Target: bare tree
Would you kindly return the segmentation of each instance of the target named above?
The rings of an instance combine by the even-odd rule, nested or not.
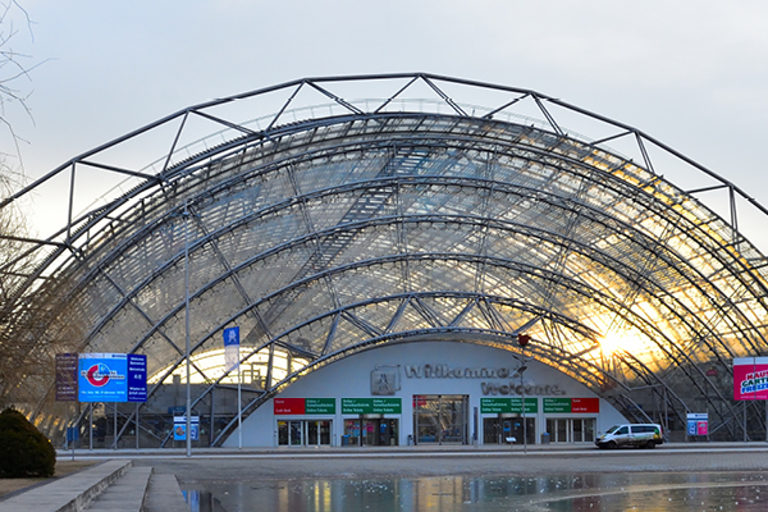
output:
[[[5,132],[0,139],[0,205],[0,252],[0,348],[5,355],[0,363],[0,405],[4,405],[3,397],[19,376],[25,374],[29,351],[20,338],[17,322],[22,315],[26,297],[20,291],[34,263],[29,247],[25,217],[16,203],[2,201],[12,196],[13,191],[21,187],[24,181],[20,144],[23,140],[15,129],[14,123],[19,113],[33,120],[27,102],[31,89],[30,71],[37,65],[29,63],[31,57],[14,49],[19,31],[17,25],[25,26],[31,37],[31,23],[28,13],[16,0],[0,0],[0,132]]]
[[[0,128],[4,127],[15,149],[13,152],[6,151],[0,141],[0,204],[4,204],[0,209],[0,301],[1,311],[5,311],[12,291],[16,288],[25,269],[32,262],[29,257],[24,256],[24,239],[28,233],[24,216],[15,203],[2,201],[12,196],[13,191],[23,185],[24,177],[19,144],[22,139],[15,130],[12,118],[19,110],[31,120],[32,116],[27,102],[31,89],[23,84],[31,84],[30,71],[40,64],[29,64],[30,56],[15,50],[13,45],[19,32],[16,26],[19,19],[31,36],[31,20],[26,10],[15,0],[0,0]],[[17,165],[12,165],[15,158]]]
[[[13,203],[0,209],[0,346],[3,352],[9,355],[8,360],[0,363],[0,396],[5,394],[8,383],[14,381],[17,374],[13,367],[19,362],[22,351],[8,343],[12,338],[14,314],[16,300],[14,296],[22,278],[25,263],[19,258],[22,253],[24,244],[20,240],[21,236],[25,233],[23,217]],[[7,197],[11,192],[14,181],[6,165],[0,159],[0,198]],[[5,405],[4,400],[0,400],[0,405]],[[11,361],[10,365],[4,364]]]
[[[31,37],[32,33],[31,27],[32,23],[27,11],[15,0],[0,0],[0,123],[4,128],[14,147],[14,156],[21,161],[21,153],[19,143],[23,141],[16,130],[12,119],[19,111],[32,120],[31,112],[26,102],[31,92],[31,83],[30,72],[41,63],[31,63],[31,56],[15,49],[14,45],[19,35],[18,20],[23,24]]]

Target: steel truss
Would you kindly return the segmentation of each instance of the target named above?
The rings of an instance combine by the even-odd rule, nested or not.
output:
[[[766,352],[768,298],[764,257],[739,230],[740,207],[747,204],[764,216],[768,211],[734,184],[637,129],[536,92],[428,74],[401,74],[303,79],[189,107],[70,160],[0,203],[7,208],[61,173],[71,173],[65,226],[45,240],[4,234],[24,248],[0,269],[15,285],[3,304],[2,346],[11,348],[1,390],[5,401],[20,405],[54,436],[78,413],[54,401],[50,366],[40,365],[62,351],[144,353],[154,378],[149,401],[140,408],[115,410],[114,446],[121,445],[137,415],[153,414],[165,387],[186,363],[183,319],[189,297],[192,357],[216,351],[224,327],[238,324],[245,333],[242,364],[263,364],[264,382],[245,388],[244,413],[249,414],[289,383],[336,360],[382,344],[445,338],[519,351],[510,341],[521,330],[533,335],[530,354],[593,389],[631,417],[657,420],[679,431],[688,410],[709,410],[714,432],[727,439],[747,435],[730,393],[731,358]],[[220,445],[237,424],[230,410],[216,424],[217,396],[232,392],[231,376],[194,359],[191,363],[198,378],[192,410],[210,415],[209,444]],[[74,213],[75,175],[85,167],[128,178],[122,190],[80,216]],[[99,159],[115,149],[173,126],[166,153],[149,165],[134,167]],[[282,94],[269,110],[254,110],[258,123],[227,117],[221,108]],[[565,133],[558,115],[600,124],[602,135],[592,139]],[[721,188],[729,193],[729,219],[718,215],[695,195]],[[703,185],[687,192],[665,179],[663,171],[694,171]],[[168,444],[167,425],[142,425],[144,443]],[[378,101],[356,99],[334,89],[363,93],[372,85],[390,88]],[[214,139],[188,136],[192,123],[203,120],[215,128]],[[630,140],[640,163],[609,148],[620,140]],[[483,97],[488,92],[498,96],[489,105],[468,107],[459,97]],[[303,107],[302,95],[310,92],[331,103],[320,107]],[[762,412],[752,407],[752,433],[764,431]],[[530,120],[514,110],[527,103],[542,120]],[[610,335],[622,338],[625,344],[610,352],[603,346]],[[412,92],[435,94],[432,102],[413,103]],[[183,289],[185,265],[190,269],[190,290]],[[19,272],[19,264],[32,258],[35,264]]]

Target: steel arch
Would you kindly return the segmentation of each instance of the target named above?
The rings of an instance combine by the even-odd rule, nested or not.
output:
[[[590,383],[600,393],[599,379],[612,380],[628,391],[655,380],[673,400],[677,418],[688,402],[704,397],[726,425],[735,414],[725,384],[705,376],[704,367],[713,364],[727,371],[729,357],[765,352],[767,292],[764,258],[738,230],[738,196],[766,215],[768,211],[729,181],[634,128],[530,90],[421,73],[301,79],[187,108],[76,157],[0,203],[5,208],[58,174],[85,166],[130,177],[132,188],[77,218],[70,204],[65,227],[45,240],[25,239],[25,253],[0,269],[7,276],[25,256],[39,258],[3,303],[5,347],[17,336],[25,348],[33,338],[47,341],[33,353],[40,361],[60,349],[107,347],[106,340],[120,323],[142,332],[120,339],[121,350],[153,353],[155,367],[185,360],[178,342],[178,273],[185,250],[208,266],[195,274],[192,301],[213,305],[215,295],[231,293],[231,304],[211,313],[208,329],[196,326],[194,346],[203,352],[226,323],[246,319],[259,349],[279,347],[310,360],[305,369],[325,360],[325,351],[310,351],[284,338],[286,313],[297,298],[305,302],[305,316],[294,323],[308,330],[328,314],[325,345],[331,347],[340,323],[353,324],[364,337],[360,344],[350,342],[335,352],[349,354],[386,334],[374,325],[386,319],[393,325],[404,310],[395,306],[371,320],[346,311],[361,298],[355,269],[392,265],[400,276],[387,275],[378,297],[413,296],[416,323],[382,339],[408,338],[417,332],[418,314],[441,336],[439,318],[459,318],[431,303],[430,292],[480,293],[477,304],[491,304],[495,292],[519,300],[500,280],[511,276],[533,297],[502,313],[493,306],[465,307],[463,314],[487,327],[456,326],[455,333],[509,336],[538,308],[549,315],[569,312],[534,333],[550,342],[538,355],[575,375],[603,375]],[[724,221],[691,194],[713,187],[684,192],[658,174],[649,148],[660,149],[730,192],[732,218]],[[649,341],[649,354],[620,353],[618,366],[602,366],[583,345],[586,338],[594,348],[607,327],[586,324],[589,308],[606,312],[617,323],[637,330]],[[177,121],[167,153],[146,169],[99,161],[108,150]],[[287,93],[261,128],[220,115],[216,108],[277,92]],[[557,108],[600,122],[615,132],[592,140],[567,135],[557,118]],[[213,122],[223,142],[196,152],[183,146],[185,131],[196,118]],[[372,109],[333,90],[335,86],[398,82]],[[286,116],[307,90],[333,102],[328,114],[286,123]],[[393,108],[418,84],[426,85],[448,112]],[[475,113],[452,97],[462,88],[496,92],[508,97]],[[530,99],[544,120],[536,126],[501,118],[504,113]],[[270,267],[279,254],[293,271],[263,289],[253,282],[256,274]],[[642,165],[612,152],[606,145],[626,136],[635,141]],[[451,267],[449,289],[439,290],[425,276]],[[61,318],[74,303],[83,327],[66,325]],[[520,240],[538,240],[536,257],[529,263]],[[39,373],[21,375],[34,390],[46,388]],[[4,383],[1,395],[29,403],[28,397]],[[27,408],[44,414],[51,401],[49,394]],[[289,382],[273,380],[270,353],[267,391]],[[625,393],[610,397],[618,405],[636,400]],[[578,336],[556,327],[572,323],[581,326]],[[213,389],[221,380],[197,368]],[[256,251],[246,258],[236,236]],[[446,247],[432,250],[439,237]],[[21,352],[11,359],[24,362]]]

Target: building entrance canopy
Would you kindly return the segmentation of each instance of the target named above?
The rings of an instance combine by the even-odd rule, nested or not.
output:
[[[207,443],[220,444],[236,424],[231,392],[237,376],[225,366],[222,331],[239,325],[243,411],[246,416],[282,388],[320,366],[372,346],[427,338],[460,340],[502,348],[548,364],[583,383],[630,418],[683,428],[687,410],[709,410],[713,430],[740,437],[740,415],[730,395],[731,358],[763,354],[767,347],[765,257],[736,229],[743,204],[762,216],[768,212],[731,183],[638,130],[533,91],[425,74],[301,79],[191,107],[77,157],[1,203],[6,209],[56,175],[93,170],[128,181],[81,216],[68,211],[66,226],[46,240],[18,239],[23,255],[2,266],[10,290],[3,311],[2,343],[9,355],[2,371],[4,400],[21,406],[54,433],[67,426],[55,418],[76,416],[69,404],[54,402],[50,361],[58,352],[127,352],[147,355],[149,399],[139,410],[120,410],[116,438],[126,437],[136,413],[157,419],[139,429],[150,444],[168,445],[163,413],[176,404],[167,390],[185,380],[185,339],[189,332],[193,413],[213,411]],[[695,177],[698,189],[725,190],[730,201],[727,218],[664,176]],[[128,144],[154,148],[167,135],[162,157],[147,166],[132,163]],[[523,354],[514,339],[522,331],[532,337]],[[589,137],[566,131],[565,121]]]

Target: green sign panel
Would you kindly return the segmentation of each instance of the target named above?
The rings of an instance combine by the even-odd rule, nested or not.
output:
[[[544,413],[571,413],[571,398],[543,398],[543,405]]]
[[[334,398],[305,398],[305,414],[336,414],[336,402]]]
[[[481,398],[481,413],[505,413],[509,412],[511,405],[508,398]]]
[[[499,414],[504,413],[522,413],[522,398],[518,397],[505,397],[497,398],[481,398],[481,413],[495,413]],[[538,413],[538,399],[535,397],[525,398],[525,413]]]
[[[400,398],[341,398],[342,414],[402,414],[402,402]]]

